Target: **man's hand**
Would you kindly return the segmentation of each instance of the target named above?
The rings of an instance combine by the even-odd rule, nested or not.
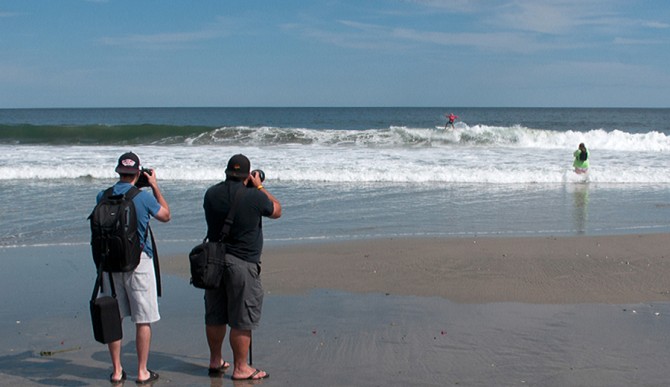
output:
[[[262,183],[259,172],[253,171],[254,172],[250,173],[249,178],[254,187],[258,187],[263,184]]]

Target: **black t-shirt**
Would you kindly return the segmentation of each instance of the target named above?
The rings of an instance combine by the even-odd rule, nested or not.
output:
[[[244,187],[242,182],[226,180],[211,187],[205,193],[203,206],[205,211],[205,216],[208,228],[207,234],[208,240],[215,241],[220,238],[221,231],[235,195],[238,188],[244,190],[244,192],[236,205],[236,213],[226,243],[226,252],[246,261],[259,263],[263,246],[262,217],[271,215],[274,208],[272,201],[262,192],[255,188]]]

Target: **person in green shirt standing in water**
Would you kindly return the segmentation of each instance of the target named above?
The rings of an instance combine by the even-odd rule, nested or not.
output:
[[[577,174],[583,174],[588,172],[589,165],[589,161],[588,159],[589,153],[585,147],[584,143],[580,143],[578,149],[574,153],[574,160],[573,165],[574,169]]]

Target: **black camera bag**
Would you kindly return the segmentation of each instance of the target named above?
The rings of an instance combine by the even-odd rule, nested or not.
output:
[[[90,310],[94,336],[95,340],[101,343],[106,344],[122,339],[122,322],[116,296],[112,274],[108,273],[112,292],[112,296],[107,296],[97,297],[99,289],[102,287],[102,272],[99,268],[90,304]]]
[[[220,287],[223,276],[225,249],[225,245],[222,241],[212,242],[205,239],[202,243],[194,247],[189,254],[191,277],[191,283],[194,287],[202,289],[214,289]]]

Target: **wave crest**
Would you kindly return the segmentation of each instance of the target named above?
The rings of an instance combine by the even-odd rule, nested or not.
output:
[[[408,147],[475,146],[545,148],[572,148],[583,141],[591,148],[617,150],[670,151],[670,137],[663,133],[655,131],[644,133],[630,133],[619,130],[560,131],[530,128],[518,125],[509,126],[469,125],[460,121],[454,129],[435,128],[418,128],[403,126],[391,126],[387,128],[356,130],[333,129],[289,128],[266,126],[255,127],[247,126],[228,126],[216,128],[201,126],[145,125],[118,125],[114,126],[98,125],[65,126],[49,125],[0,125],[0,144],[25,145],[35,144],[52,145],[189,145],[193,146],[216,145],[266,146],[283,145],[315,145],[341,147]]]

